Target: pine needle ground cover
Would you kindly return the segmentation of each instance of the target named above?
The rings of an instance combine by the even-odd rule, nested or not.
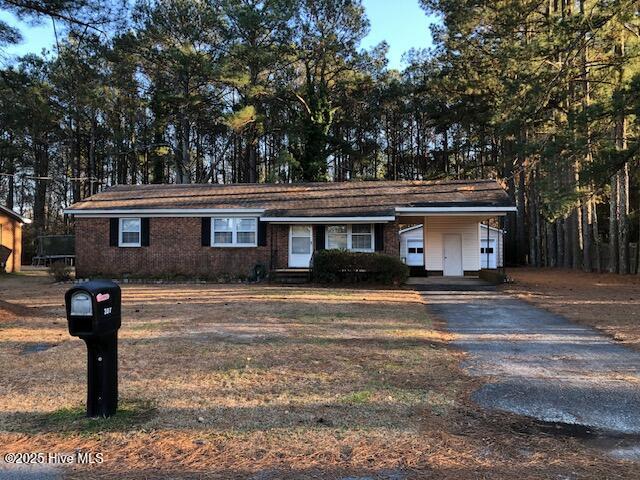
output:
[[[428,313],[421,297],[410,290],[346,289],[252,285],[123,285],[123,326],[120,332],[120,411],[114,418],[97,421],[84,418],[86,352],[83,342],[68,335],[62,297],[69,285],[55,285],[45,278],[6,275],[0,281],[0,452],[102,452],[104,463],[59,467],[65,478],[244,478],[267,479],[296,478],[449,478],[631,478],[638,465],[609,458],[575,438],[548,435],[536,430],[525,419],[480,411],[467,398],[477,384],[459,371],[460,354],[447,346],[451,338]]]

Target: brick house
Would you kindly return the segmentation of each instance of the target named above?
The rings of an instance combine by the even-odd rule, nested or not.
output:
[[[0,205],[0,271],[4,270],[9,273],[15,272],[19,272],[21,267],[22,243],[22,225],[31,223],[31,220],[27,219],[10,209]]]
[[[313,252],[319,249],[334,248],[400,256],[400,226],[423,224],[425,233],[425,271],[437,275],[460,275],[477,273],[480,268],[480,221],[515,210],[505,190],[494,180],[473,181],[383,181],[297,184],[243,184],[223,185],[211,184],[115,186],[73,205],[64,212],[75,217],[76,241],[76,268],[78,277],[109,276],[155,276],[180,275],[205,278],[225,274],[234,276],[250,275],[259,264],[267,270],[308,269]]]

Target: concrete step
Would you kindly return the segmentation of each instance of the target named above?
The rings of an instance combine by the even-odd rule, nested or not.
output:
[[[277,269],[272,271],[270,277],[272,281],[277,283],[296,284],[307,283],[310,279],[309,277],[310,273],[308,269]]]

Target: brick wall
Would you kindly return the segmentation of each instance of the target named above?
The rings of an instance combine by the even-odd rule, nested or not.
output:
[[[287,244],[272,244],[272,239],[276,242],[286,239],[280,232],[285,227],[278,225],[267,225],[267,246],[257,247],[209,247],[201,246],[201,218],[151,218],[150,223],[150,246],[134,248],[109,247],[109,218],[77,218],[75,223],[76,231],[76,269],[78,277],[89,277],[103,275],[121,276],[125,275],[144,276],[179,275],[203,277],[213,277],[224,274],[239,275],[249,275],[256,264],[261,264],[270,269],[272,245],[280,258],[280,251],[284,251],[286,256]]]
[[[396,222],[390,223],[385,224],[384,231],[384,250],[385,251],[381,252],[392,256],[399,257],[400,253],[400,241],[399,228],[399,224],[396,220]]]
[[[180,275],[192,277],[211,278],[221,275],[250,275],[255,265],[262,264],[268,269],[288,268],[288,247],[289,225],[269,224],[267,228],[267,245],[259,247],[209,247],[201,246],[201,219],[196,217],[185,217],[181,218],[150,218],[150,246],[133,248],[109,247],[109,218],[75,218],[76,236],[76,271],[79,278],[99,276],[167,276]],[[385,225],[384,253],[395,256],[399,255],[398,223],[390,223]]]

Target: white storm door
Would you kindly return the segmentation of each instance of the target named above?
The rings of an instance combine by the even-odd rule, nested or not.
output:
[[[289,267],[294,268],[309,268],[313,251],[312,227],[308,225],[291,225],[289,235]]]
[[[424,266],[424,258],[423,239],[407,239],[407,254],[406,259],[407,265],[412,266]]]
[[[443,234],[443,276],[463,276],[462,249],[461,234]]]

